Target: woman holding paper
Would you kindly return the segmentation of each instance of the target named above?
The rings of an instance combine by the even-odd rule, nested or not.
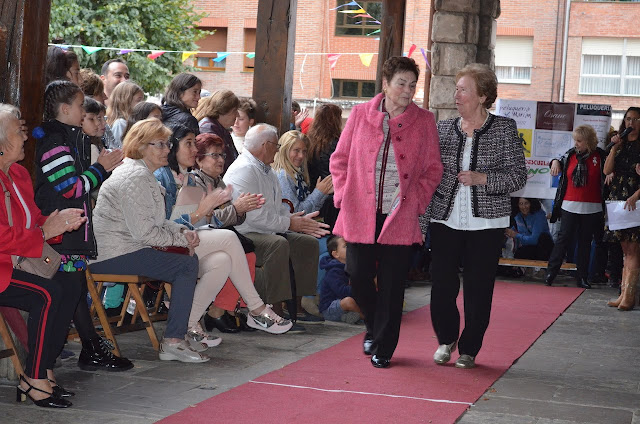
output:
[[[205,332],[199,322],[205,311],[221,290],[228,277],[239,293],[236,297],[242,296],[250,311],[247,321],[247,326],[275,334],[283,333],[289,330],[292,324],[272,311],[269,305],[266,306],[254,288],[243,247],[233,231],[222,229],[223,224],[214,214],[214,209],[230,200],[232,187],[214,189],[212,185],[207,186],[206,194],[194,187],[202,198],[197,205],[193,205],[193,211],[171,215],[178,200],[177,190],[184,186],[195,186],[194,175],[187,173],[196,163],[197,148],[195,134],[188,128],[179,124],[173,127],[170,150],[167,157],[168,165],[158,169],[153,173],[166,190],[165,202],[167,218],[186,226],[191,229],[208,224],[214,228],[198,232],[200,243],[195,249],[199,262],[199,282],[196,287],[191,311],[188,323],[188,337],[212,347],[220,343],[220,339]],[[263,202],[260,195],[240,196],[237,201],[248,203],[249,211],[261,206]],[[224,154],[218,154],[215,159],[224,159]]]
[[[597,147],[597,135],[594,129],[588,125],[581,125],[573,131],[574,147],[570,149],[559,159],[554,159],[550,162],[551,176],[557,176],[562,172],[555,198],[551,219],[552,223],[561,218],[560,229],[556,243],[549,259],[545,284],[551,286],[560,269],[570,241],[577,230],[578,238],[577,271],[577,286],[588,289],[592,288],[587,280],[589,264],[589,257],[593,236],[603,224],[603,208],[602,189],[604,178],[602,168],[606,155],[605,151]]]
[[[604,166],[604,172],[607,176],[613,174],[609,187],[609,195],[607,200],[616,201],[625,201],[625,209],[635,210],[637,201],[640,197],[640,177],[635,169],[640,159],[640,107],[630,107],[626,112],[619,129],[620,135],[628,128],[632,129],[624,138],[617,135],[610,139],[614,144]],[[640,274],[640,227],[636,227],[612,231],[605,227],[604,241],[613,242],[620,242],[624,256],[624,262],[621,285],[621,293],[618,299],[608,302],[609,306],[616,307],[620,310],[628,310],[633,309],[638,278]]]

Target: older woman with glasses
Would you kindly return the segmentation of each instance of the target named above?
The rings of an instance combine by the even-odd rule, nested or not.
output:
[[[207,348],[200,343],[189,343],[186,338],[188,322],[198,275],[198,258],[193,254],[200,241],[198,235],[187,226],[166,219],[163,193],[153,174],[155,170],[167,165],[167,158],[172,145],[169,139],[171,132],[158,119],[145,119],[135,124],[125,136],[123,145],[125,157],[123,164],[114,170],[112,175],[101,188],[93,217],[93,224],[99,253],[97,258],[90,266],[91,271],[99,273],[141,275],[172,284],[172,298],[165,333],[159,349],[160,360],[177,360],[182,362],[199,363],[208,361],[209,357],[199,352]]]
[[[233,204],[226,207],[224,212],[215,215],[215,209],[231,199],[231,187],[226,188],[215,181],[204,183],[202,200],[196,205],[186,205],[187,209],[194,211],[181,214],[174,209],[178,197],[168,195],[185,186],[195,186],[193,180],[196,176],[185,173],[195,165],[199,151],[194,133],[186,126],[178,125],[173,128],[173,144],[168,155],[168,165],[155,171],[156,177],[168,192],[165,197],[166,217],[192,228],[209,224],[210,229],[199,232],[200,244],[195,250],[199,260],[199,282],[196,288],[188,326],[188,336],[192,342],[201,342],[212,348],[220,343],[220,338],[209,334],[203,329],[199,322],[210,303],[216,298],[229,278],[236,289],[232,290],[235,295],[233,302],[228,308],[233,310],[240,295],[245,300],[250,312],[246,322],[249,327],[277,334],[285,332],[291,327],[291,323],[283,319],[272,311],[270,307],[263,302],[254,287],[244,250],[237,236],[233,231],[222,228],[236,223],[247,211],[259,208],[264,203],[260,195],[242,194]],[[224,157],[221,151],[216,151],[217,156],[203,162],[214,178],[219,180]],[[216,145],[221,146],[223,140],[212,134],[201,134],[216,138]],[[213,168],[206,165],[210,162],[214,162]]]

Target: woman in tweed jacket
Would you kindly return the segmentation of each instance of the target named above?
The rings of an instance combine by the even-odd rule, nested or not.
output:
[[[431,308],[432,323],[440,345],[433,357],[436,364],[445,364],[450,360],[452,352],[459,346],[460,356],[455,365],[460,368],[475,368],[475,357],[480,349],[489,322],[495,276],[505,230],[509,226],[510,204],[510,193],[523,187],[526,182],[526,170],[522,146],[518,137],[516,124],[512,119],[490,114],[487,110],[497,98],[497,78],[487,65],[470,64],[456,74],[455,104],[461,117],[441,121],[437,124],[440,140],[441,157],[444,167],[442,180],[435,192],[428,213],[431,219],[432,261],[432,276],[433,282]],[[458,274],[460,265],[464,266],[463,278],[465,313],[465,327],[459,339],[460,316],[456,304],[460,284]]]

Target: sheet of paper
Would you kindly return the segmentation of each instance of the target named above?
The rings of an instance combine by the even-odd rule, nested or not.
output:
[[[639,207],[640,201],[636,202],[636,209],[632,211],[626,210],[624,209],[625,201],[606,201],[607,215],[607,219],[609,230],[616,230],[636,227],[640,226],[640,209]]]

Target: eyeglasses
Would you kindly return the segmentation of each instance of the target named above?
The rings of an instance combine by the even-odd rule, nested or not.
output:
[[[226,153],[206,153],[201,156],[210,156],[215,160],[219,159],[220,158],[224,160],[226,159],[227,155]]]
[[[156,142],[151,142],[147,144],[152,145],[158,149],[162,150],[162,149],[166,148],[170,150],[172,149],[173,145],[173,143],[171,142],[165,142],[160,141]]]
[[[633,123],[638,122],[640,121],[640,117],[636,118],[626,117],[625,120],[627,122],[631,122]]]
[[[281,144],[276,142],[267,141],[268,143],[276,145],[278,150],[281,148]]]

